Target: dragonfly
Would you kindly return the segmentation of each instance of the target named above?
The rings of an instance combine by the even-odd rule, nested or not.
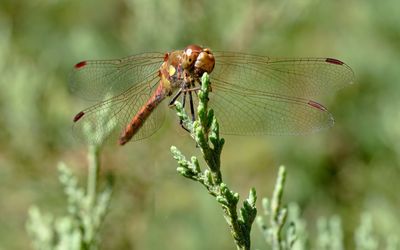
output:
[[[170,98],[169,106],[174,106],[175,101],[179,99],[194,121],[196,112],[197,94],[200,88],[203,73],[210,73],[211,87],[209,104],[218,118],[221,133],[236,135],[295,135],[308,134],[331,127],[335,123],[332,114],[317,99],[324,95],[331,94],[354,82],[354,74],[351,68],[340,60],[332,58],[273,58],[236,52],[212,52],[210,48],[204,48],[198,45],[190,45],[182,50],[176,50],[166,53],[143,53],[116,60],[88,60],[77,63],[72,70],[70,85],[72,92],[87,100],[95,102],[93,105],[77,113],[73,119],[74,124],[73,128],[74,134],[91,144],[98,143],[105,138],[101,136],[109,132],[111,120],[114,130],[120,131],[118,143],[123,145],[130,141],[135,141],[149,137],[161,127],[165,115],[164,99]],[[94,132],[89,136],[85,135],[88,127]]]

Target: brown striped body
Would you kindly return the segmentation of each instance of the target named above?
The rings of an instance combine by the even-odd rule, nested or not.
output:
[[[164,89],[161,83],[159,85],[155,92],[147,102],[138,112],[132,120],[126,127],[119,139],[119,145],[123,145],[129,141],[137,132],[143,125],[146,120],[150,115],[153,110],[158,106],[165,97]]]
[[[146,120],[151,114],[154,109],[164,100],[166,96],[171,96],[173,92],[178,89],[185,90],[194,86],[195,82],[200,82],[199,77],[205,72],[211,73],[214,67],[215,62],[214,57],[208,48],[204,49],[196,45],[190,45],[184,50],[174,51],[165,55],[164,61],[159,71],[160,82],[154,93],[142,108],[138,112],[127,126],[126,126],[119,139],[119,144],[123,145],[129,141],[139,130],[144,124]]]

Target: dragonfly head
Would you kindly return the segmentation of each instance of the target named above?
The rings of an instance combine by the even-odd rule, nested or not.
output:
[[[214,56],[209,48],[203,48],[197,45],[190,45],[185,48],[182,59],[182,67],[185,69],[190,70],[194,70],[194,71],[197,75],[201,76],[204,72],[211,73],[213,69],[215,64],[215,60]]]

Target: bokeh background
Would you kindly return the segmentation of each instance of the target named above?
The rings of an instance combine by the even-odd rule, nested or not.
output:
[[[308,57],[332,57],[341,59],[352,67],[356,76],[356,83],[323,102],[335,116],[336,124],[332,129],[317,134],[293,137],[227,137],[222,159],[224,180],[244,197],[253,185],[261,196],[270,196],[279,164],[287,166],[288,176],[284,200],[296,202],[300,205],[312,239],[317,217],[337,214],[341,217],[345,232],[345,241],[348,248],[353,249],[353,233],[363,212],[371,213],[374,229],[383,240],[389,234],[400,235],[400,125],[400,70],[400,3],[394,0],[378,1],[258,0],[245,1],[213,0],[186,1],[182,0],[156,1],[144,0],[88,1],[66,0],[1,0],[0,6],[0,249],[31,249],[30,241],[25,231],[28,207],[36,203],[42,210],[61,215],[65,213],[66,201],[57,178],[57,162],[65,161],[84,184],[86,173],[86,147],[73,139],[71,128],[73,115],[85,106],[68,92],[68,76],[74,64],[84,59],[112,59],[146,51],[168,51],[182,48],[191,43],[205,45],[215,50],[238,51],[273,56]],[[174,111],[169,110],[167,120],[161,130],[150,138],[120,148],[111,142],[102,152],[102,179],[107,171],[114,174],[116,182],[112,204],[102,232],[102,249],[234,249],[233,243],[219,206],[200,185],[179,176],[169,150],[171,145],[177,145],[186,155],[198,154],[193,141],[179,128]],[[265,249],[261,235],[255,226],[252,232],[253,247]]]

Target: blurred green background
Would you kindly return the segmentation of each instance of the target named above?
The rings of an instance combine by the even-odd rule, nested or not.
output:
[[[99,1],[55,0],[1,0],[0,6],[0,249],[30,249],[30,242],[25,230],[27,210],[32,204],[57,215],[65,213],[66,200],[57,178],[56,163],[64,160],[84,183],[86,174],[86,148],[72,137],[71,128],[73,115],[85,106],[68,92],[68,76],[74,64],[85,59],[112,59],[146,51],[168,51],[182,48],[191,43],[201,44],[216,50],[238,51],[273,56],[308,57],[332,57],[341,59],[352,67],[356,75],[356,84],[344,89],[324,103],[335,116],[336,124],[332,129],[317,134],[294,137],[227,137],[222,161],[224,180],[244,197],[252,186],[256,187],[259,196],[270,196],[279,164],[287,165],[288,177],[284,200],[299,202],[312,237],[317,217],[337,214],[342,217],[347,247],[352,250],[352,233],[359,222],[361,212],[372,214],[375,229],[383,238],[390,234],[400,235],[400,164],[400,83],[400,14],[400,2],[395,0],[379,1],[328,1],[306,0],[285,1],[175,0],[164,1],[136,0]],[[102,232],[102,249],[233,249],[233,243],[218,204],[197,184],[179,176],[169,150],[171,145],[175,145],[187,155],[197,154],[194,142],[179,128],[174,111],[168,110],[168,118],[162,129],[149,139],[119,147],[112,143],[104,149],[102,174],[112,171],[117,179],[111,207]],[[255,226],[252,232],[253,248],[265,249],[261,235]]]

